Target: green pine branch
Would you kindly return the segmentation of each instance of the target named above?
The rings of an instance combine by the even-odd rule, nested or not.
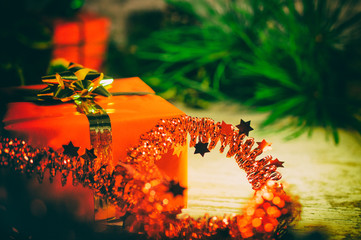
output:
[[[181,13],[191,16],[193,20],[189,25],[166,28],[153,34],[138,46],[137,57],[152,63],[153,69],[148,71],[148,75],[157,76],[156,87],[168,86],[179,99],[187,99],[181,95],[191,91],[194,97],[206,100],[217,99],[227,96],[252,106],[259,110],[271,112],[269,116],[264,122],[265,126],[272,124],[285,117],[292,116],[294,120],[294,133],[289,137],[296,137],[306,132],[312,133],[313,127],[323,127],[332,135],[335,142],[339,142],[338,129],[343,128],[360,132],[360,97],[350,95],[348,87],[350,83],[360,82],[361,78],[361,48],[358,44],[361,40],[361,13],[354,11],[359,1],[351,0],[334,1],[328,0],[313,1],[309,0],[296,1],[292,0],[213,1],[201,0],[197,1],[170,0],[166,1]],[[355,86],[361,88],[360,84]]]

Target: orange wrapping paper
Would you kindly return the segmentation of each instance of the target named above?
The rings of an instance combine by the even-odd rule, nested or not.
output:
[[[4,127],[12,136],[27,140],[29,144],[38,147],[50,146],[54,149],[60,149],[71,140],[75,146],[82,147],[78,154],[82,154],[85,148],[91,148],[88,118],[83,114],[77,112],[75,103],[64,103],[48,106],[40,105],[30,102],[13,102],[8,104],[8,109],[3,121]],[[141,134],[147,132],[156,124],[159,119],[183,115],[184,113],[157,95],[150,94],[141,96],[126,96],[98,97],[94,100],[107,112],[111,120],[113,144],[113,165],[126,156],[126,149],[136,144]],[[80,187],[71,186],[71,178],[65,187],[61,187],[59,173],[51,186],[45,178],[42,189],[47,189],[47,198],[66,198],[71,195],[75,195],[82,205],[78,215],[85,220],[94,218],[93,212],[94,208],[93,196],[91,190]],[[183,150],[180,156],[174,155],[172,149],[156,164],[169,176],[178,179],[182,186],[187,186],[187,147],[183,145]],[[115,80],[109,92],[155,92],[138,77]],[[115,207],[110,207],[102,211],[98,211],[95,215],[95,219],[104,219],[116,216]],[[26,87],[42,89],[42,85]]]

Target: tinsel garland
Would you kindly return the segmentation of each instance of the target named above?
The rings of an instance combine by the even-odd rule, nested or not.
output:
[[[247,136],[250,129],[243,120],[236,128],[229,124],[216,122],[208,118],[196,118],[188,116],[182,116],[176,118],[160,120],[156,126],[148,132],[142,135],[137,146],[128,149],[126,159],[121,159],[112,171],[105,165],[98,167],[95,163],[97,157],[94,153],[94,149],[86,149],[83,155],[78,154],[79,147],[75,147],[71,142],[67,145],[63,145],[64,151],[61,153],[48,147],[42,148],[33,148],[24,141],[19,139],[1,138],[0,143],[0,166],[18,170],[30,176],[36,176],[41,183],[46,171],[50,171],[50,181],[59,171],[62,179],[64,185],[70,173],[73,177],[73,185],[81,184],[92,189],[96,195],[117,206],[120,220],[120,227],[132,233],[146,234],[149,238],[160,239],[168,238],[193,239],[204,239],[217,235],[229,238],[240,239],[274,239],[283,235],[287,228],[300,214],[300,205],[297,200],[286,194],[281,183],[277,182],[281,177],[280,173],[276,171],[278,167],[283,167],[282,162],[269,156],[255,160],[270,144],[265,141],[257,142],[258,146],[252,149],[255,143],[254,139]],[[243,209],[242,215],[232,215],[220,217],[212,217],[208,215],[198,219],[187,216],[177,219],[177,214],[181,213],[182,204],[175,204],[185,190],[176,180],[170,179],[159,170],[155,163],[165,153],[186,143],[188,133],[190,137],[190,147],[196,147],[195,153],[203,155],[213,149],[220,141],[222,154],[228,146],[227,157],[234,157],[239,167],[246,172],[247,178],[255,192],[249,202]]]

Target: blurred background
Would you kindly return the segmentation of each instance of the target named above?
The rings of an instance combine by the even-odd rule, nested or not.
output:
[[[306,234],[314,229],[322,229],[314,239],[328,238],[322,233],[325,227],[331,239],[361,239],[361,190],[360,161],[361,147],[361,1],[356,0],[113,0],[20,0],[1,2],[0,63],[0,86],[5,87],[41,83],[41,75],[66,69],[66,60],[76,62],[118,78],[139,76],[161,96],[172,102],[189,115],[208,117],[236,125],[241,117],[247,121],[251,119],[256,132],[250,136],[269,139],[275,147],[272,154],[288,162],[283,173],[304,206],[303,219],[296,231],[306,238],[312,236]],[[190,152],[189,169],[190,203],[193,213],[207,209],[220,214],[230,208],[239,209],[233,204],[246,201],[251,191],[236,196],[231,194],[227,199],[232,199],[224,208],[217,206],[213,192],[225,188],[232,180],[226,178],[217,182],[209,180],[214,177],[214,172],[206,170],[211,165],[219,166],[220,155],[211,157],[212,161],[193,160],[195,156]],[[223,176],[231,175],[228,167],[221,169],[215,167],[214,171]],[[212,182],[212,191],[203,191],[205,184],[204,178]]]
[[[9,86],[40,83],[41,76],[62,66],[62,62],[50,60],[60,58],[80,63],[87,67],[103,71],[114,77],[140,76],[164,98],[184,103],[189,107],[208,108],[214,101],[233,100],[256,110],[270,113],[262,125],[268,125],[290,116],[294,120],[286,127],[294,129],[288,137],[293,138],[305,133],[312,133],[312,127],[322,126],[334,141],[339,142],[338,128],[361,132],[360,122],[361,80],[361,25],[360,0],[335,1],[327,0],[312,1],[308,0],[255,0],[202,0],[198,1],[176,0],[63,0],[20,0],[2,2],[0,61],[1,86]]]

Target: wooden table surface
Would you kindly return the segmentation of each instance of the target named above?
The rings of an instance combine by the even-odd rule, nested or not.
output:
[[[272,143],[272,150],[267,152],[281,161],[285,161],[284,168],[280,170],[283,176],[282,181],[286,182],[288,186],[286,190],[289,194],[298,195],[302,206],[302,217],[295,227],[296,234],[304,235],[314,230],[321,230],[327,234],[330,239],[361,239],[361,139],[357,134],[343,131],[340,134],[341,142],[336,147],[331,137],[327,142],[323,129],[315,129],[312,137],[303,136],[291,141],[284,141],[285,133],[270,132],[271,126],[264,130],[259,130],[259,125],[266,115],[252,112],[236,104],[214,104],[209,110],[194,110],[179,104],[175,104],[188,115],[202,117],[210,117],[217,121],[223,121],[235,125],[239,124],[241,118],[246,121],[251,120],[251,125],[255,130],[249,134],[257,141],[264,139]],[[219,147],[207,153],[203,159],[199,154],[194,155],[194,149],[189,149],[189,175],[188,208],[183,211],[195,217],[208,213],[212,215],[222,215],[226,213],[240,213],[241,206],[246,203],[253,192],[245,177],[245,173],[239,169],[234,160],[216,151]]]

